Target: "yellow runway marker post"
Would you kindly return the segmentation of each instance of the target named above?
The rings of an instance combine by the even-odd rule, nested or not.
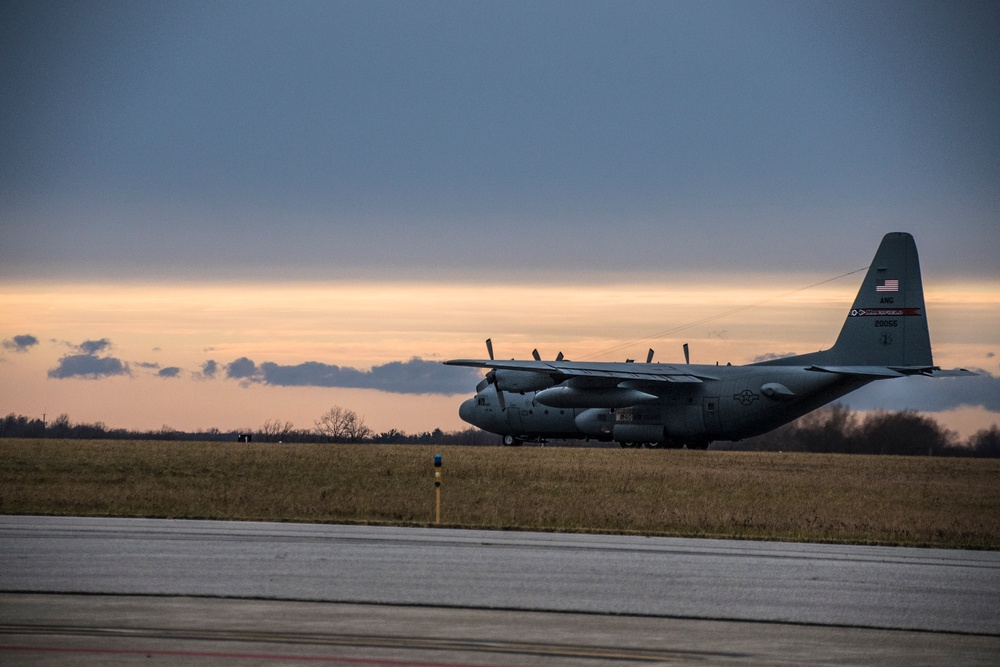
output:
[[[442,474],[442,456],[438,454],[434,456],[435,476],[436,509],[436,524],[440,524],[441,516],[441,486],[443,477]]]

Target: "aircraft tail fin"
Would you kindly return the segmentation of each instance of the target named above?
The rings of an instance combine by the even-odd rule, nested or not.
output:
[[[913,237],[909,233],[895,232],[884,236],[834,346],[828,350],[777,360],[775,364],[811,364],[841,367],[875,366],[897,368],[932,368],[933,362],[917,250]]]

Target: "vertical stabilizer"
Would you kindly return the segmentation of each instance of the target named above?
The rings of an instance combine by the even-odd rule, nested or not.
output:
[[[932,357],[917,250],[913,237],[909,233],[897,232],[886,234],[882,241],[835,344],[831,349],[823,353],[822,363],[841,366],[933,366]]]
[[[884,236],[834,346],[827,350],[762,362],[757,365],[812,365],[848,368],[864,366],[930,368],[933,364],[917,249],[913,238],[909,233],[895,232]]]

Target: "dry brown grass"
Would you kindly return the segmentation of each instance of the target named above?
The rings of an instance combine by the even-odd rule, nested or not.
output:
[[[546,448],[487,448],[410,446],[26,440],[0,440],[0,513],[129,516],[428,525],[434,521],[433,454],[444,455],[443,523],[454,526],[919,545],[1000,549],[1000,460],[762,453]]]

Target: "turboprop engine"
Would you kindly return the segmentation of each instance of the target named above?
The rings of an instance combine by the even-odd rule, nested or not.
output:
[[[555,382],[548,374],[529,371],[498,369],[488,374],[493,376],[492,383],[496,385],[498,390],[509,392],[525,392],[536,391],[551,387]]]
[[[496,368],[487,374],[487,381],[495,387],[498,393],[501,409],[505,409],[503,396],[501,392],[521,393],[535,391],[552,386],[556,382],[549,375],[543,372],[503,369]],[[486,346],[490,360],[494,360],[494,353],[491,339],[486,339]],[[540,356],[536,348],[532,354],[536,361],[540,360]],[[557,357],[557,361],[564,359],[561,351]]]

